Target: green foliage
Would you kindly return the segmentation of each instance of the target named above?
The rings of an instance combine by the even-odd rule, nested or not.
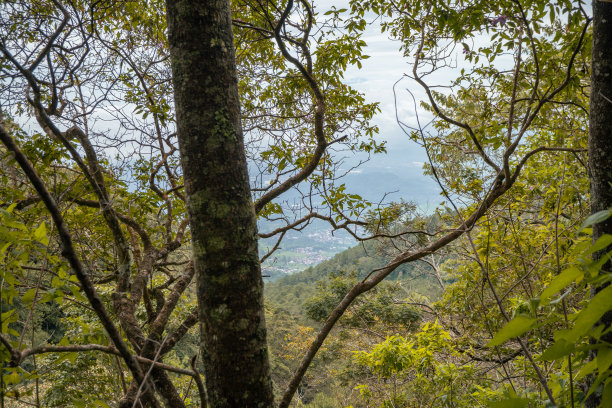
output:
[[[268,324],[271,363],[275,384],[282,388],[314,337],[314,331],[327,317],[329,313],[357,280],[358,273],[364,275],[373,267],[385,263],[386,255],[377,252],[375,242],[367,242],[342,252],[332,259],[301,272],[281,278],[265,285],[266,301],[266,320]],[[300,403],[307,407],[329,406],[327,401],[337,401],[331,405],[336,406],[338,402],[353,398],[351,385],[361,377],[355,377],[354,369],[350,367],[351,355],[350,350],[360,349],[373,344],[382,336],[397,333],[404,335],[417,329],[424,314],[406,299],[413,294],[408,288],[418,291],[433,287],[432,277],[428,275],[420,276],[421,269],[410,266],[397,273],[393,280],[380,285],[374,290],[363,295],[351,306],[339,323],[339,327],[316,357],[300,389]],[[429,291],[432,297],[439,292]]]
[[[561,304],[570,293],[584,291],[590,286],[603,288],[593,296],[585,298],[579,310],[569,317],[571,324],[568,328],[560,329],[553,332],[554,342],[545,349],[540,357],[544,360],[559,361],[570,358],[576,366],[581,368],[575,379],[580,380],[590,375],[595,377],[593,384],[587,392],[587,396],[594,392],[602,393],[601,407],[609,405],[612,401],[608,384],[612,381],[612,348],[603,338],[610,330],[601,320],[604,315],[612,310],[612,287],[608,284],[612,279],[611,273],[602,271],[602,266],[612,258],[612,251],[603,254],[596,262],[590,258],[592,253],[607,248],[612,241],[612,235],[603,235],[592,244],[584,243],[574,248],[574,264],[556,276],[535,300],[541,309],[549,306],[548,313],[541,315],[538,320],[519,316],[515,318],[496,334],[489,346],[497,345],[510,338],[522,335],[531,329],[536,323],[540,325],[558,320],[558,316],[555,312],[556,306]],[[605,220],[610,216],[610,210],[591,215],[583,224],[583,228]],[[563,291],[559,297],[554,296]]]
[[[357,365],[367,369],[373,376],[367,384],[360,384],[356,388],[369,407],[375,405],[380,407],[411,406],[422,404],[447,407],[456,406],[465,406],[470,403],[472,388],[471,382],[475,374],[473,365],[467,364],[457,364],[458,351],[454,348],[449,333],[443,330],[442,326],[436,322],[429,322],[422,325],[419,331],[410,338],[399,336],[388,337],[385,341],[376,345],[368,352],[364,351],[356,352],[353,359]]]
[[[374,269],[384,266],[391,256],[381,251],[384,242],[378,242],[371,240],[355,246],[337,254],[331,259],[322,262],[314,267],[308,268],[301,272],[282,277],[273,282],[267,282],[265,286],[265,295],[276,304],[283,307],[292,312],[297,313],[305,302],[313,296],[317,288],[317,282],[322,281],[333,275],[353,275],[357,278],[363,278]],[[440,288],[431,274],[431,268],[425,264],[406,264],[397,268],[388,280],[399,281],[410,281],[411,290],[434,299],[440,294]],[[339,288],[337,296],[342,296]]]
[[[487,345],[487,346],[492,347],[499,345],[511,338],[518,337],[530,330],[535,326],[537,320],[527,316],[519,315],[512,320],[501,329]]]
[[[421,313],[412,306],[403,303],[402,295],[406,295],[401,286],[401,282],[391,283],[385,282],[363,296],[352,304],[350,308],[344,315],[342,319],[343,325],[356,328],[365,326],[372,328],[377,324],[396,326],[410,327],[421,319]],[[335,306],[342,300],[345,295],[357,282],[355,276],[348,276],[332,274],[327,281],[320,282],[316,295],[305,304],[305,312],[308,317],[316,321],[323,322],[328,317]]]
[[[113,402],[119,400],[122,392],[120,383],[116,382],[117,374],[117,364],[114,357],[98,353],[78,353],[64,353],[58,356],[51,356],[40,359],[38,363],[51,369],[45,382],[45,389],[44,396],[41,402],[46,406],[61,407],[111,407]]]
[[[302,48],[297,41],[309,29],[307,2],[298,2],[283,33],[289,52],[303,64],[324,95],[325,115],[321,131],[325,142],[348,153],[383,154],[386,145],[374,137],[379,129],[371,121],[381,108],[344,82],[344,72],[368,58],[363,33],[373,12],[406,57],[415,58],[413,75],[442,74],[456,61],[460,73],[445,91],[430,87],[431,99],[419,105],[433,117],[432,127],[409,132],[411,139],[427,147],[431,160],[425,167],[426,174],[436,174],[458,206],[442,206],[432,217],[419,217],[409,202],[376,207],[336,178],[334,154],[324,154],[308,179],[308,189],[294,186],[291,194],[322,207],[338,225],[350,218],[367,221],[366,232],[393,236],[408,229],[424,231],[413,235],[369,241],[301,273],[266,284],[266,316],[276,392],[281,392],[321,324],[354,283],[386,264],[398,251],[425,244],[437,230],[462,225],[466,215],[479,207],[501,173],[484,166],[483,153],[498,163],[507,156],[510,173],[521,167],[521,175],[481,221],[429,266],[406,264],[398,268],[387,281],[354,302],[327,341],[301,385],[296,403],[302,406],[448,406],[539,407],[550,403],[544,393],[549,388],[559,406],[576,406],[590,393],[601,393],[604,406],[612,405],[612,353],[609,328],[599,322],[612,308],[609,263],[612,235],[590,242],[589,227],[611,217],[612,208],[587,217],[588,183],[585,162],[591,31],[586,30],[585,45],[572,57],[586,22],[581,5],[572,1],[352,0],[349,7],[312,14],[316,34]],[[164,1],[73,3],[71,11],[76,17],[64,42],[77,44],[80,31],[88,45],[48,59],[55,69],[40,69],[42,102],[58,99],[63,111],[55,117],[62,126],[109,119],[100,112],[119,118],[119,134],[106,137],[90,129],[97,146],[114,146],[99,157],[113,206],[144,229],[155,248],[173,240],[187,216],[176,144]],[[52,223],[11,157],[0,148],[0,331],[14,349],[43,345],[108,344],[108,340],[64,260]],[[309,165],[316,145],[316,95],[306,77],[280,53],[271,35],[280,13],[271,3],[233,2],[240,93],[247,152],[254,173],[255,200]],[[75,247],[104,302],[110,308],[118,265],[112,236],[96,207],[82,204],[98,197],[63,145],[44,134],[22,130],[3,113],[3,122],[57,198],[73,235]],[[112,356],[90,352],[49,354],[26,359],[19,367],[2,366],[5,396],[33,396],[34,384],[41,384],[40,400],[47,406],[113,406],[123,393],[118,380],[123,369]],[[140,276],[139,262],[156,258],[157,265],[146,273],[145,300],[133,308],[137,327],[148,328],[188,257],[188,249],[157,257],[141,251],[138,235],[127,223],[121,230],[131,238],[131,276]],[[3,43],[35,48],[61,16],[56,2],[5,2],[27,12],[3,13]],[[31,115],[31,90],[3,57],[0,63],[8,110],[16,117]],[[299,217],[287,201],[270,201],[259,213],[260,219],[288,224]],[[196,335],[189,332],[164,361],[185,367],[200,345]],[[189,288],[170,317],[166,334],[179,327],[196,303]],[[171,378],[190,403],[198,405],[187,391],[187,379]],[[545,104],[543,98],[565,81],[568,85]],[[120,155],[136,146],[139,156],[121,161]],[[595,381],[584,393],[578,384],[590,375]],[[13,358],[4,346],[0,346],[2,362]],[[594,252],[604,252],[597,262],[590,259]],[[442,118],[444,113],[463,127]],[[589,287],[602,288],[591,296]]]

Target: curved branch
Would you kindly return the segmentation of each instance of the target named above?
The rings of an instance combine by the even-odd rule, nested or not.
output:
[[[62,256],[67,259],[79,281],[88,300],[116,348],[137,381],[142,382],[144,376],[137,361],[130,351],[110,317],[94,286],[86,272],[73,246],[71,234],[55,201],[32,165],[2,125],[0,125],[0,139],[6,148],[14,154],[16,160],[36,190],[50,213],[59,235],[62,246]]]
[[[141,240],[143,244],[145,251],[152,248],[152,243],[150,238],[148,234],[144,229],[137,221],[130,217],[124,214],[114,211],[117,218],[126,225],[130,227],[137,233]],[[97,208],[101,209],[101,204],[99,201],[84,199],[74,199],[74,203],[84,206],[92,208]]]
[[[296,67],[300,73],[305,79],[311,90],[315,99],[316,108],[314,116],[314,123],[315,127],[314,131],[317,144],[314,151],[311,159],[298,173],[284,181],[278,186],[262,195],[254,204],[256,213],[260,212],[264,206],[283,193],[289,190],[290,188],[303,181],[315,171],[328,145],[325,139],[324,126],[324,120],[326,108],[324,96],[318,84],[312,74],[312,70],[310,62],[307,69],[300,61],[289,53],[281,37],[281,30],[293,6],[293,0],[289,0],[285,9],[279,21],[274,28],[274,35],[278,46],[284,58]],[[310,54],[305,46],[302,45],[302,50],[310,61]]]
[[[530,115],[526,117],[515,141],[508,147],[504,153],[504,162],[506,162],[518,146],[523,136],[544,105],[550,101],[569,84],[571,77],[571,73],[575,59],[583,44],[584,38],[587,32],[588,27],[592,19],[588,18],[581,33],[578,43],[569,60],[564,81],[559,86],[546,96],[540,100]]]
[[[476,223],[502,194],[509,189],[511,185],[498,183],[487,196],[481,204],[463,224],[463,228],[455,230],[424,247],[415,251],[410,251],[399,254],[369,278],[356,284],[333,310],[309,348],[298,368],[294,374],[285,392],[279,405],[280,408],[288,408],[295,392],[314,357],[338,320],[355,299],[361,294],[368,291],[376,286],[402,264],[423,258],[425,256],[433,253],[457,239],[465,232],[473,227]]]
[[[25,348],[20,354],[19,363],[29,356],[40,354],[51,353],[83,352],[94,351],[98,351],[109,354],[121,356],[119,352],[115,347],[96,344],[88,344],[84,345],[77,345],[59,346],[55,345],[41,346],[33,348]],[[178,367],[155,361],[139,356],[134,357],[140,362],[149,365],[153,364],[155,366],[171,372],[191,376],[195,376],[192,371]]]
[[[422,79],[417,72],[418,67],[420,60],[425,38],[423,30],[421,33],[421,41],[415,55],[415,59],[412,72],[415,80],[425,91],[429,101],[435,113],[442,119],[450,124],[464,129],[468,134],[471,141],[476,147],[481,158],[498,173],[500,172],[500,168],[485,152],[483,148],[470,125],[464,122],[451,118],[442,111],[436,102],[430,88]]]
[[[198,309],[194,308],[184,321],[174,331],[171,335],[166,338],[166,342],[162,348],[161,354],[163,355],[167,353],[180,341],[190,328],[194,326],[198,321]]]
[[[36,59],[32,63],[29,68],[29,71],[33,72],[42,61],[47,56],[51,49],[55,41],[64,29],[70,19],[70,15],[67,11],[58,1],[54,0],[53,3],[57,8],[59,8],[63,15],[63,20],[55,31],[51,36],[47,44],[41,51]]]
[[[160,336],[165,328],[171,313],[175,308],[181,296],[193,278],[195,271],[195,269],[192,261],[186,271],[175,283],[173,288],[166,298],[164,303],[155,320],[151,323],[149,337]]]
[[[195,380],[198,391],[200,398],[201,403],[204,408],[209,406],[208,396],[205,387],[197,369],[196,365],[197,359],[197,354],[191,360],[191,366],[194,380]]]

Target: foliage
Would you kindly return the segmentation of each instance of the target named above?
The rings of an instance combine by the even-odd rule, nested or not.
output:
[[[275,304],[294,314],[301,313],[306,302],[312,299],[321,284],[331,276],[336,276],[338,280],[347,279],[343,287],[338,287],[335,294],[328,298],[328,304],[325,310],[320,310],[320,319],[334,306],[333,302],[341,299],[350,283],[354,283],[356,278],[364,278],[371,271],[384,265],[389,259],[389,255],[381,250],[385,243],[371,239],[337,254],[332,259],[324,261],[313,267],[308,268],[301,272],[284,276],[273,282],[267,282],[265,286],[266,297]],[[391,276],[389,280],[400,282],[410,287],[410,292],[415,293],[433,300],[439,296],[441,289],[435,278],[431,267],[427,263],[419,264],[405,264],[398,268]]]
[[[409,328],[421,319],[420,312],[401,298],[406,293],[402,291],[401,282],[382,284],[354,303],[344,315],[340,323],[343,326],[356,328],[365,327],[373,329],[379,324]],[[307,316],[315,321],[324,321],[333,309],[342,299],[346,293],[354,284],[356,280],[354,275],[346,277],[341,274],[331,274],[328,280],[320,282],[316,294],[303,306]]]
[[[566,360],[580,368],[576,376],[577,382],[588,376],[594,376],[594,381],[582,399],[595,392],[602,394],[601,406],[608,406],[612,400],[612,348],[601,337],[611,329],[599,322],[603,315],[612,310],[610,274],[602,271],[602,266],[612,258],[612,251],[606,253],[597,261],[590,259],[593,253],[608,247],[612,241],[612,235],[603,235],[593,243],[584,240],[573,248],[573,263],[554,278],[546,288],[531,302],[538,308],[547,311],[536,319],[519,315],[505,325],[488,345],[494,346],[514,337],[522,336],[536,325],[540,326],[561,320],[558,309],[565,306],[565,299],[573,293],[584,291],[590,287],[602,287],[594,296],[585,298],[574,313],[568,316],[570,324],[565,328],[556,330],[552,333],[554,340],[543,352],[541,356],[542,360],[562,362]],[[610,217],[610,211],[606,210],[592,215],[583,224],[581,230],[587,237],[591,226]],[[556,392],[567,393],[563,388],[559,387]]]
[[[316,219],[359,239],[373,238],[301,273],[266,284],[266,315],[275,392],[282,394],[331,314],[339,317],[297,388],[295,403],[301,406],[489,406],[496,407],[579,406],[590,393],[602,393],[604,407],[612,400],[612,351],[603,338],[611,332],[597,321],[612,308],[606,255],[596,262],[590,256],[611,246],[609,234],[590,242],[590,227],[610,217],[611,209],[587,217],[589,196],[586,160],[591,41],[590,20],[580,1],[353,0],[347,8],[319,12],[307,1],[297,1],[282,20],[283,8],[292,3],[232,2],[243,125],[255,208],[262,226],[260,237],[272,242],[262,259],[274,254],[288,231],[305,229]],[[160,362],[188,371],[199,346],[186,209],[176,136],[164,1],[45,1],[5,1],[0,8],[0,86],[2,127],[30,161],[66,220],[76,255],[130,352],[152,360],[161,349]],[[116,347],[84,294],[82,282],[63,256],[67,250],[39,195],[15,160],[15,150],[0,148],[0,321],[3,397],[53,406],[114,406],[124,399],[133,377],[114,349],[95,353],[85,347]],[[396,90],[399,128],[425,149],[429,159],[423,170],[442,188],[445,202],[428,217],[417,214],[414,205],[404,202],[378,206],[353,193],[343,181],[342,155],[383,153],[386,149],[372,121],[380,108],[347,84],[343,77],[350,66],[361,67],[368,50],[363,31],[374,18],[411,63],[403,83],[411,81],[407,91]],[[164,384],[189,407],[201,404],[190,376],[153,374],[158,384]],[[400,117],[405,108],[415,111],[417,124]],[[348,293],[357,293],[345,310],[337,307]],[[589,390],[580,387],[589,375],[594,380]],[[434,79],[453,77],[443,88]]]
[[[106,1],[90,3],[49,0],[41,2],[3,2],[0,11],[2,112],[0,119],[6,147],[14,140],[18,148],[2,148],[0,205],[3,211],[2,236],[3,267],[2,285],[3,362],[30,367],[35,356],[22,357],[32,350],[37,354],[48,354],[45,345],[58,352],[94,346],[117,348],[144,358],[171,361],[188,371],[194,349],[181,342],[198,320],[192,288],[191,258],[182,172],[179,164],[164,1],[140,2]],[[253,2],[233,2],[236,46],[247,154],[254,177],[252,181],[256,203],[260,218],[280,221],[281,227],[266,236],[280,240],[289,229],[307,227],[314,215],[332,223],[343,221],[346,229],[358,223],[370,206],[336,180],[336,157],[327,151],[371,154],[384,152],[384,144],[374,138],[378,128],[369,122],[379,108],[345,83],[343,73],[349,65],[361,63],[364,44],[359,34],[342,32],[332,17],[313,14],[306,1],[295,5],[287,17],[282,35],[271,35],[282,11]],[[21,151],[57,205],[54,221],[60,216],[66,221],[74,253],[65,244],[41,202],[42,193],[33,189],[31,177],[12,158]],[[181,407],[178,387],[184,382],[153,370],[151,375],[166,399]],[[78,260],[102,302],[94,305],[84,295],[85,281],[76,279],[62,254]],[[54,401],[89,404],[94,400],[66,387],[64,397],[57,397],[57,388],[42,387]],[[40,316],[49,307],[60,315],[52,336],[42,336]],[[3,367],[10,391],[28,376],[20,367]],[[116,372],[98,381],[102,384],[123,375],[127,367],[137,377],[125,352]],[[305,203],[301,208],[286,207],[281,196],[286,186]],[[120,327],[122,331],[111,341],[93,315],[109,315],[105,328]],[[110,403],[113,398],[132,398],[138,387],[103,397]],[[75,377],[107,360],[105,355],[97,362],[79,365]],[[159,356],[155,352],[166,340],[171,343]],[[48,398],[36,391],[35,402]],[[37,360],[51,365],[53,357]],[[317,25],[317,38],[308,33]],[[22,383],[29,393],[34,385]],[[295,42],[303,34],[303,47]],[[284,43],[287,55],[278,50]],[[31,316],[22,306],[31,306]],[[278,187],[283,191],[267,194]]]
[[[362,351],[354,354],[354,363],[366,369],[370,374],[368,383],[356,386],[361,396],[369,406],[375,404],[381,407],[410,406],[418,404],[425,404],[429,406],[467,406],[473,403],[474,379],[476,372],[471,364],[463,364],[457,361],[459,354],[453,347],[450,335],[436,322],[429,322],[422,325],[419,331],[409,338],[393,335],[375,346],[368,352]],[[486,383],[479,382],[481,387]]]
[[[295,368],[314,337],[314,329],[327,315],[355,280],[355,276],[341,272],[328,272],[332,270],[349,270],[355,266],[352,261],[355,254],[359,254],[359,261],[375,261],[364,256],[363,248],[357,247],[342,252],[334,258],[315,267],[293,275],[284,277],[273,283],[266,284],[267,318],[268,323],[273,377],[277,386],[283,386],[288,376]],[[382,285],[354,304],[341,321],[338,328],[318,354],[298,391],[299,401],[307,406],[318,406],[318,401],[350,401],[351,390],[347,385],[352,381],[349,366],[351,350],[373,344],[381,336],[391,333],[410,333],[416,329],[422,317],[420,310],[410,304],[408,287],[414,287],[413,279],[409,274],[396,281]],[[367,247],[375,248],[374,243],[366,243]],[[431,278],[420,278],[427,282]]]

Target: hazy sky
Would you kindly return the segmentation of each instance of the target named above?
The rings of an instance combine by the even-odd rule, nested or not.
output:
[[[408,60],[402,56],[399,50],[400,44],[389,39],[386,34],[381,34],[379,24],[372,15],[368,21],[372,21],[364,33],[363,40],[368,44],[365,53],[371,57],[364,61],[361,69],[350,67],[345,75],[346,83],[364,93],[367,101],[380,103],[381,111],[374,120],[380,129],[379,138],[386,141],[388,153],[384,155],[376,155],[359,169],[361,183],[378,182],[374,192],[389,191],[398,191],[390,197],[395,200],[403,199],[415,201],[424,206],[440,203],[439,189],[434,181],[422,174],[422,166],[426,158],[425,152],[421,147],[410,141],[400,128],[396,121],[396,112],[394,101],[393,86],[411,67]],[[400,119],[405,123],[415,124],[414,104],[403,91],[398,99],[398,111]],[[348,6],[348,1],[322,1],[312,0],[317,10],[322,13],[332,5],[339,9]],[[409,87],[417,98],[425,96],[416,83],[404,79],[398,86],[398,90]],[[349,177],[348,182],[358,177]]]

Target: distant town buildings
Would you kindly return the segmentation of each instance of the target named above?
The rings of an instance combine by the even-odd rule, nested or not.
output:
[[[278,250],[263,263],[262,268],[262,273],[267,279],[274,280],[283,275],[299,272],[307,268],[318,264],[333,257],[336,254],[354,245],[355,243],[354,239],[344,231],[332,233],[329,229],[320,229],[301,233],[297,232],[292,235],[285,237]],[[260,245],[262,251],[269,250],[271,247],[267,241],[263,241]]]

